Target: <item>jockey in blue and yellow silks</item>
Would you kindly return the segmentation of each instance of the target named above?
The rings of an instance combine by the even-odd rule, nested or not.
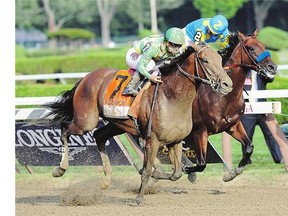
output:
[[[186,27],[182,29],[186,37],[186,44],[188,47],[189,43],[193,43],[197,44],[200,42],[208,43],[215,42],[219,39],[222,47],[223,48],[229,47],[228,46],[228,38],[229,34],[228,25],[228,21],[225,17],[221,15],[217,15],[212,18],[201,18],[197,20],[193,21],[186,25]]]

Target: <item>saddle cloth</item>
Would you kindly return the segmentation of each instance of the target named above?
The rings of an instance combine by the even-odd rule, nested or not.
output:
[[[122,92],[131,79],[133,74],[136,71],[128,70],[120,70],[116,72],[114,78],[110,82],[107,87],[104,97],[103,109],[103,113],[104,117],[110,118],[123,119],[129,119],[131,115],[131,117],[137,118],[140,101],[144,91],[150,86],[150,82],[147,82],[145,85],[135,98],[132,96],[122,95]]]

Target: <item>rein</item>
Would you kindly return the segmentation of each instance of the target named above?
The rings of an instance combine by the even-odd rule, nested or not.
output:
[[[206,84],[211,84],[211,82],[209,80],[201,78],[201,77],[190,74],[181,68],[181,67],[177,62],[177,66],[179,71],[180,72],[184,75],[188,77],[191,77],[202,82]],[[197,70],[197,75],[198,73],[198,68]]]
[[[207,46],[202,48],[197,52],[196,51],[195,58],[195,67],[197,75],[197,76],[194,75],[189,73],[182,69],[180,65],[177,62],[178,71],[180,72],[187,77],[190,81],[194,83],[194,81],[192,81],[188,78],[190,77],[194,78],[194,79],[199,81],[205,84],[211,85],[213,84],[210,80],[206,79],[204,79],[199,76],[198,65],[198,63],[206,75],[205,70],[205,68],[201,63],[199,60],[198,55],[203,49],[208,48]]]
[[[244,67],[249,68],[255,70],[257,69],[257,66],[253,65],[243,64],[234,64],[232,65],[224,66],[223,69],[226,70],[227,70],[238,67]]]

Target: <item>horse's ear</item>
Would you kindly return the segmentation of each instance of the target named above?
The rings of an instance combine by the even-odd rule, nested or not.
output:
[[[253,34],[254,37],[258,37],[257,36],[259,32],[259,31],[260,30],[256,29]]]
[[[244,41],[246,37],[244,34],[239,31],[238,31],[237,35],[238,34],[239,41]]]

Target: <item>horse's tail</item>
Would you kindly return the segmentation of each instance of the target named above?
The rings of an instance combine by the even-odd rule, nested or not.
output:
[[[42,119],[49,119],[49,124],[53,124],[58,123],[67,122],[67,123],[72,121],[74,116],[73,115],[73,97],[78,86],[82,79],[75,83],[74,87],[70,90],[64,91],[59,94],[54,102],[50,102],[42,105],[42,107],[46,108],[50,110]]]

